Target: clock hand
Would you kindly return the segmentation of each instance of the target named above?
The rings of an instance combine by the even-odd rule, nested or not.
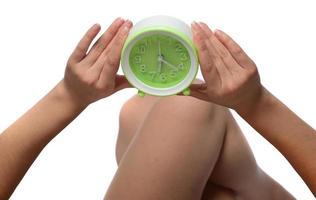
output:
[[[160,39],[158,42],[158,56],[163,56],[161,54],[161,50]]]
[[[158,60],[159,60],[163,63],[164,63],[175,70],[178,70],[178,68],[167,61],[165,60],[161,57],[159,57]]]
[[[158,40],[158,73],[160,74],[161,73],[162,63],[160,59],[162,57],[161,53],[161,49],[160,40]]]
[[[162,66],[162,62],[158,59],[158,73],[161,73]]]

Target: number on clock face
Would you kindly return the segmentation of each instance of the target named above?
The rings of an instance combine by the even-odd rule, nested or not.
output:
[[[142,59],[141,60],[141,56],[140,55],[136,55],[135,58],[135,63],[140,64]]]
[[[144,45],[140,45],[138,48],[138,53],[141,55],[145,54],[146,46]]]
[[[140,72],[145,73],[146,71],[146,65],[142,64],[140,66]]]
[[[188,51],[183,43],[173,37],[162,34],[153,34],[155,35],[146,36],[140,39],[135,43],[130,52],[129,59],[129,63],[132,71],[139,80],[145,83],[150,86],[159,87],[170,87],[180,82],[185,78],[188,73],[190,69],[191,64],[191,60]]]

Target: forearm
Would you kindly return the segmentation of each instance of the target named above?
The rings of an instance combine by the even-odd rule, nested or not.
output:
[[[316,134],[315,130],[307,124],[269,92],[264,88],[261,96],[256,104],[246,109],[237,109],[236,111],[254,128],[273,145],[284,155],[294,168],[300,175],[315,195],[316,193]]]
[[[44,147],[85,108],[85,106],[76,104],[72,98],[68,95],[61,81],[57,86],[19,119],[0,135],[0,199],[8,199],[30,166]]]

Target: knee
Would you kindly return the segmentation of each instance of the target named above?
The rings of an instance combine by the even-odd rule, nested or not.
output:
[[[215,125],[225,128],[226,124],[226,119],[225,108],[209,102],[204,101],[188,96],[172,96],[160,98],[160,97],[149,96],[149,95],[142,98],[136,95],[129,99],[121,108],[119,120],[119,130],[116,147],[116,156],[118,163],[138,130],[146,119],[150,114],[156,120],[163,119],[167,116],[177,120],[181,125],[189,124],[196,127],[205,127],[206,124],[210,126]]]
[[[158,97],[148,96],[142,98],[137,95],[135,95],[128,100],[127,100],[121,108],[119,116],[119,133],[122,133],[122,136],[128,141],[132,139],[137,130],[144,120],[151,108],[158,99]]]
[[[194,123],[198,125],[204,125],[205,123],[209,124],[219,120],[226,121],[225,112],[225,108],[212,103],[200,100],[193,97],[187,96],[171,96],[169,97],[161,98],[155,105],[151,111],[156,115],[167,116],[165,115],[171,116],[177,119],[182,121],[183,123],[187,122],[191,124]]]
[[[213,103],[204,101],[190,96],[180,96],[174,95],[176,96],[172,96],[161,98],[155,106],[159,111],[169,115],[176,115],[184,120],[189,120],[190,122],[194,121],[198,121],[203,122],[201,121],[207,120],[208,123],[212,123],[215,119],[226,120],[228,109]],[[203,81],[199,79],[195,79],[192,83],[202,83]]]
[[[116,144],[116,160],[118,165],[122,157],[133,137],[135,133],[134,129],[136,129],[136,124],[139,124],[138,123],[135,116],[136,114],[133,108],[135,103],[133,99],[135,97],[133,97],[126,101],[121,108],[119,116],[119,127],[117,139]]]
[[[157,97],[147,96],[142,98],[137,95],[135,95],[125,102],[121,108],[119,116],[119,129],[117,138],[116,149],[116,159],[118,164],[127,148],[131,142],[138,129],[142,124],[145,118],[151,107],[158,99]]]

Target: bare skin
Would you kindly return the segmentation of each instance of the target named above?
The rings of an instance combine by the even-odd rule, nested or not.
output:
[[[8,199],[31,165],[42,150],[56,135],[74,119],[91,103],[100,99],[108,96],[123,88],[130,87],[124,76],[116,75],[119,65],[121,49],[132,25],[132,22],[117,18],[108,29],[91,48],[89,52],[88,51],[92,41],[100,31],[100,26],[96,24],[90,28],[78,44],[69,59],[67,65],[64,78],[44,97],[35,105],[2,133],[0,135],[0,200]]]
[[[250,149],[238,126],[230,113],[226,108],[187,97],[169,97],[161,98],[150,96],[143,98],[136,96],[125,103],[120,114],[120,129],[117,144],[117,161],[119,165],[118,173],[107,194],[106,199],[132,199],[261,199],[295,199],[277,183],[263,172],[257,165]],[[159,177],[159,181],[155,180],[154,184],[146,180],[138,181],[136,177]],[[172,108],[173,112],[172,117],[165,121],[165,111]],[[151,128],[146,129],[150,133],[142,133],[143,127],[151,124]],[[164,189],[159,191],[146,190],[148,184],[151,188]],[[129,171],[132,166],[135,171],[132,176],[136,180],[131,180],[131,175]],[[135,189],[143,188],[141,192],[131,195]],[[160,174],[160,172],[172,171],[176,169],[175,173]],[[176,127],[164,130],[163,126]],[[188,176],[177,179],[180,174]],[[186,133],[186,130],[192,130],[194,133]],[[128,188],[122,189],[131,181]],[[183,153],[187,156],[179,158]],[[144,160],[152,160],[156,162],[148,162]],[[155,129],[159,129],[156,136]],[[166,152],[162,150],[169,147]],[[191,172],[196,172],[188,177]],[[155,158],[147,157],[151,155]],[[194,164],[190,162],[194,159]],[[119,180],[128,180],[123,182]],[[132,156],[129,151],[133,152]],[[151,136],[147,138],[147,134]]]
[[[216,103],[233,109],[266,139],[280,151],[302,178],[313,193],[316,196],[316,131],[301,119],[293,112],[265,88],[261,84],[259,74],[256,65],[235,41],[228,35],[222,31],[218,30],[214,32],[204,23],[195,23],[192,24],[193,38],[199,52],[199,57],[201,69],[205,83],[192,86],[192,96],[207,101]]]
[[[218,167],[220,161],[224,158],[226,146],[226,142],[229,134],[229,118],[226,111],[216,105],[204,104],[194,101],[188,97],[182,97],[181,101],[174,97],[157,102],[148,113],[142,125],[133,138],[132,142],[128,146],[129,140],[124,141],[128,147],[121,159],[119,168],[108,193],[108,197],[124,196],[123,200],[141,196],[136,199],[148,199],[145,195],[160,195],[164,194],[173,199],[199,199],[205,194],[207,198],[213,195],[227,194],[223,188],[230,188],[244,198],[250,194],[239,185],[234,188],[234,181],[230,180],[230,185],[221,184],[219,179],[212,172],[232,165],[225,165]],[[64,78],[42,99],[0,135],[0,199],[8,199],[31,165],[42,150],[53,138],[88,106],[92,103],[113,94],[117,91],[130,86],[123,75],[117,75],[120,59],[120,54],[125,40],[132,25],[130,21],[118,18],[111,25],[105,33],[91,46],[92,41],[100,31],[100,26],[96,24],[90,28],[81,40],[68,60]],[[315,130],[297,116],[261,85],[259,75],[255,64],[238,45],[228,35],[221,31],[212,32],[204,23],[193,23],[192,28],[195,43],[199,52],[199,58],[205,83],[192,84],[192,96],[203,100],[234,109],[252,126],[287,158],[314,194],[316,194],[316,139]],[[266,184],[266,175],[258,172],[262,176],[251,174],[253,180],[249,179],[242,180],[245,185],[252,181],[261,186],[270,186],[276,183]],[[188,124],[195,124],[182,131],[182,135],[170,133],[170,130],[175,130]],[[183,109],[183,105],[194,107],[188,116],[188,110]],[[278,185],[275,194],[285,192]],[[181,121],[181,127],[178,122],[168,123],[176,118]],[[148,160],[140,156],[145,153]],[[166,180],[161,182],[161,176]],[[236,174],[227,178],[233,178]]]

